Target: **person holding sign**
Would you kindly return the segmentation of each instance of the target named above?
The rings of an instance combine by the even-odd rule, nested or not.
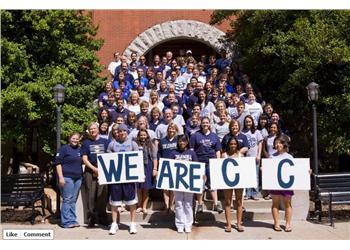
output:
[[[282,199],[284,203],[285,209],[285,218],[286,222],[285,227],[285,232],[292,232],[291,224],[292,212],[292,208],[291,204],[294,193],[292,190],[270,190],[269,192],[272,197],[272,214],[274,222],[273,230],[278,231],[283,231],[280,227],[279,216],[279,210],[280,200]],[[274,147],[276,151],[270,158],[274,158],[293,159],[293,156],[288,153],[289,147],[288,137],[284,136],[278,136],[274,141]]]
[[[237,209],[237,227],[236,227],[238,232],[244,232],[244,228],[241,226],[243,215],[243,188],[237,188],[239,189],[234,189]],[[231,206],[233,191],[233,189],[225,189],[224,191],[225,203],[225,216],[227,224],[225,228],[225,232],[231,232],[231,227],[232,229],[231,222]],[[228,142],[227,147],[227,151],[226,153],[228,158],[237,158],[244,157],[244,155],[240,152],[240,148],[238,140],[234,137],[232,137]]]
[[[136,142],[138,146],[140,151],[143,151],[144,172],[145,174],[145,182],[141,183],[138,183],[138,201],[139,199],[138,206],[136,212],[142,212],[147,215],[147,206],[149,198],[149,190],[155,188],[155,181],[154,177],[157,176],[153,174],[153,169],[157,168],[158,163],[156,146],[153,144],[147,131],[147,129],[140,129],[137,136]]]
[[[244,120],[244,126],[242,132],[247,137],[249,145],[249,149],[246,156],[249,157],[255,157],[256,161],[256,175],[258,186],[257,188],[247,188],[246,190],[246,194],[245,199],[249,199],[258,200],[257,196],[259,192],[259,173],[260,167],[259,169],[260,164],[263,138],[260,132],[256,128],[254,123],[254,119],[251,115],[247,115]]]
[[[99,127],[97,123],[94,122],[89,125],[88,129],[89,133],[89,138],[84,141],[81,150],[82,159],[85,166],[85,170],[82,187],[82,195],[84,211],[84,223],[88,224],[88,227],[94,227],[96,222],[104,225],[108,223],[107,220],[106,206],[107,204],[107,187],[102,185],[98,185],[98,181],[97,154],[105,153],[107,149],[108,143],[107,139],[101,138],[99,132]]]
[[[136,204],[138,204],[136,183],[130,183],[108,184],[110,194],[109,201],[112,211],[112,223],[109,232],[109,234],[115,235],[118,230],[117,218],[119,214],[118,210],[118,206],[124,204],[129,206],[131,219],[129,233],[132,234],[136,234],[137,232],[135,220],[136,214]],[[138,151],[139,149],[138,145],[128,137],[128,127],[124,124],[119,125],[115,124],[112,128],[112,135],[113,139],[108,146],[107,152],[123,152]]]
[[[170,122],[167,128],[167,133],[165,137],[160,139],[159,144],[159,158],[166,158],[170,159],[171,152],[177,148],[177,141],[178,127],[175,123],[171,122]],[[173,209],[174,205],[174,196],[173,191],[163,189],[163,194],[164,202],[166,207],[166,211],[169,212]],[[153,171],[153,175],[157,176],[157,167],[154,167]]]
[[[186,233],[190,233],[192,228],[193,220],[193,211],[192,209],[193,193],[188,192],[174,191],[175,201],[175,224],[179,233],[183,233],[184,229]],[[185,135],[180,135],[177,141],[177,150],[172,151],[170,158],[177,160],[190,161],[198,161],[195,152],[189,148],[189,141]]]
[[[190,148],[194,150],[198,158],[198,161],[206,164],[205,168],[207,181],[206,180],[206,185],[209,189],[211,193],[213,199],[214,205],[214,211],[218,211],[219,213],[223,212],[222,206],[220,201],[218,201],[217,192],[216,190],[211,190],[210,184],[209,165],[209,159],[220,158],[221,154],[220,155],[221,146],[220,139],[216,134],[211,132],[210,127],[210,119],[207,117],[203,117],[201,120],[201,130],[192,135],[190,139]],[[198,200],[197,212],[203,212],[203,193],[196,196]]]

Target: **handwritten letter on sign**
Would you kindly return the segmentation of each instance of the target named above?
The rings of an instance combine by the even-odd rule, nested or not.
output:
[[[288,158],[282,159],[284,158],[278,159],[262,159],[262,188],[265,190],[310,190],[310,176],[309,171],[310,167],[310,163],[308,158],[294,158],[290,159]]]
[[[157,180],[157,189],[162,189],[180,191],[194,193],[201,193],[203,189],[204,182],[203,177],[205,173],[205,163],[176,160],[160,158],[159,165]]]
[[[144,182],[145,177],[144,172],[143,154],[142,151],[134,151],[132,152],[125,152],[113,153],[97,154],[98,171],[99,177],[98,175],[99,184],[101,185],[106,184],[119,183]]]
[[[210,173],[211,187],[214,189],[222,189],[245,188],[253,188],[257,187],[256,166],[254,157],[243,157],[245,158],[240,158],[210,159],[209,163]]]

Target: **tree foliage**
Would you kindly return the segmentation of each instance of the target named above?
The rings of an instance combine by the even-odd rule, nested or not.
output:
[[[226,40],[235,43],[236,49],[240,54],[245,71],[251,76],[262,89],[265,99],[273,102],[287,122],[293,133],[303,138],[305,143],[300,143],[295,147],[308,153],[312,147],[311,141],[311,110],[307,97],[306,87],[312,80],[320,85],[321,96],[317,104],[318,114],[319,146],[321,150],[321,156],[325,161],[328,156],[349,153],[350,145],[349,127],[350,123],[350,12],[334,10],[320,11],[316,10],[302,11],[260,10],[234,11],[215,11],[212,16],[211,24],[219,23],[227,19],[231,20],[231,30],[227,31]]]
[[[14,139],[18,145],[27,145],[28,135],[33,126],[38,128],[40,143],[46,152],[52,153],[54,148],[56,135],[55,131],[56,107],[53,96],[53,87],[59,83],[65,85],[65,100],[62,110],[62,134],[64,138],[73,131],[83,131],[84,126],[90,121],[94,120],[94,112],[92,103],[105,80],[99,77],[102,68],[95,53],[101,48],[103,41],[94,38],[98,29],[92,24],[91,15],[82,11],[54,10],[22,10],[18,11],[1,11],[1,28],[2,32],[1,47],[1,77],[2,141]]]

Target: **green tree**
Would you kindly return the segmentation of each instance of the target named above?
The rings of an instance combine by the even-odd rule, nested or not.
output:
[[[312,148],[312,129],[311,110],[307,99],[306,88],[307,84],[315,80],[320,86],[321,95],[318,104],[318,124],[320,156],[328,167],[336,164],[333,159],[342,154],[350,154],[350,137],[349,133],[350,119],[350,11],[320,11],[314,10],[306,11],[254,10],[240,11],[224,10],[226,11],[215,11],[212,16],[211,24],[219,23],[225,20],[229,20],[232,28],[227,33],[225,41],[235,44],[235,49],[240,53],[244,69],[261,88],[265,99],[273,103],[286,121],[294,139],[294,148],[298,155],[307,156]]]
[[[95,119],[93,101],[101,89],[104,80],[99,75],[102,69],[95,52],[99,50],[104,42],[100,39],[95,39],[97,28],[92,23],[91,14],[86,12],[65,10],[20,10],[18,11],[1,11],[1,28],[2,32],[1,45],[1,76],[2,90],[1,94],[2,142],[12,140],[25,152],[30,151],[32,129],[36,127],[39,137],[39,143],[46,153],[53,154],[56,139],[55,126],[56,116],[55,109],[56,105],[53,96],[53,87],[59,83],[65,85],[65,100],[62,110],[62,139],[73,131],[83,131],[86,124]]]

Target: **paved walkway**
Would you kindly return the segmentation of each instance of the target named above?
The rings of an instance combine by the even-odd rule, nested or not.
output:
[[[318,224],[306,221],[293,221],[293,231],[289,233],[285,232],[275,232],[272,228],[272,221],[263,220],[265,221],[251,221],[245,222],[245,232],[240,233],[233,229],[231,233],[224,232],[224,222],[220,221],[210,225],[202,224],[193,227],[193,231],[189,234],[183,233],[181,234],[176,232],[172,224],[168,223],[159,223],[155,224],[143,223],[138,224],[138,232],[135,236],[128,233],[128,224],[121,224],[120,229],[116,235],[108,235],[108,228],[98,228],[89,229],[85,227],[81,227],[72,229],[61,229],[57,224],[43,223],[38,223],[33,226],[29,224],[23,225],[6,223],[1,225],[1,240],[2,238],[3,229],[50,229],[54,230],[54,239],[63,240],[113,240],[111,239],[120,240],[272,240],[346,240],[350,240],[350,222],[337,222],[334,229],[327,224]]]

